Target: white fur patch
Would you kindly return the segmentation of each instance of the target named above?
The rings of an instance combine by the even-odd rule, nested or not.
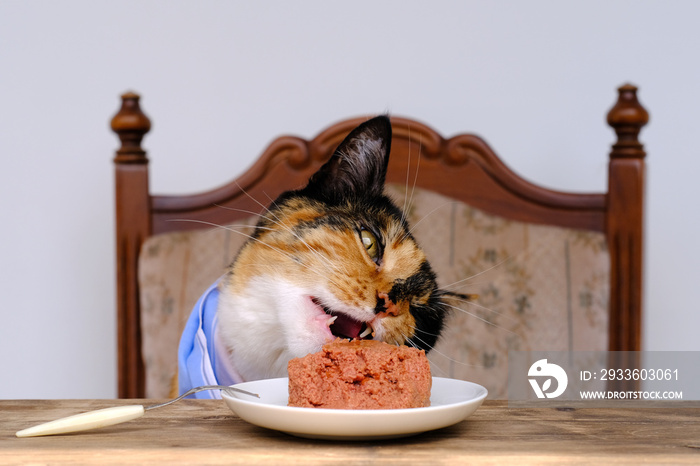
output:
[[[233,364],[244,379],[249,380],[287,376],[287,364],[290,359],[321,350],[321,346],[334,339],[328,327],[329,316],[320,307],[313,303],[310,297],[328,298],[328,292],[317,287],[303,288],[277,277],[267,276],[259,276],[249,280],[244,293],[236,293],[229,289],[221,289],[218,313],[220,335],[230,351]]]

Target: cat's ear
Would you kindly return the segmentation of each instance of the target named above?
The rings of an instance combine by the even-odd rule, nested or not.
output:
[[[348,197],[355,198],[378,196],[383,193],[389,157],[392,133],[390,121],[387,116],[379,116],[365,122],[356,128],[343,140],[329,160],[312,176],[306,189],[307,192],[315,197],[331,202],[339,202]]]

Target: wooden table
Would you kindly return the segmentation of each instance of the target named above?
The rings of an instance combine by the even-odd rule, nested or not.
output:
[[[587,408],[575,409],[567,408],[509,409],[505,401],[488,401],[466,420],[452,427],[397,440],[370,442],[335,442],[303,439],[250,425],[233,414],[220,400],[184,400],[171,406],[147,412],[145,416],[134,421],[93,431],[54,437],[16,438],[14,432],[36,424],[75,413],[123,404],[153,404],[159,400],[5,400],[0,402],[0,464],[90,463],[109,464],[305,464],[463,464],[467,463],[492,464],[516,463],[558,464],[567,463],[618,464],[700,464],[700,408],[657,408],[637,409]]]

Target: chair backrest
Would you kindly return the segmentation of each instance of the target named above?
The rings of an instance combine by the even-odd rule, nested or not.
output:
[[[625,85],[619,88],[618,100],[608,114],[608,121],[618,137],[610,152],[607,193],[583,194],[555,191],[532,184],[511,171],[479,136],[464,134],[446,139],[424,124],[405,118],[392,117],[393,139],[387,183],[431,192],[509,221],[598,233],[604,240],[609,257],[609,274],[604,275],[609,292],[607,323],[607,349],[614,351],[639,351],[641,346],[642,241],[645,152],[637,136],[648,120],[648,114],[638,101],[635,86]],[[111,122],[122,143],[115,156],[118,344],[119,397],[143,397],[145,393],[145,374],[142,347],[141,304],[139,278],[139,255],[146,239],[160,234],[192,231],[212,225],[223,225],[249,220],[250,212],[261,212],[258,200],[269,199],[286,190],[303,186],[310,175],[318,169],[344,137],[366,118],[355,118],[332,125],[310,140],[287,136],[275,139],[246,173],[222,187],[195,195],[175,196],[154,195],[149,191],[147,155],[141,147],[141,139],[150,130],[150,121],[140,109],[138,94],[127,93],[122,96],[122,106]]]

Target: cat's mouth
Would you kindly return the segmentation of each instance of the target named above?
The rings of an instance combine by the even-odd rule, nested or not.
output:
[[[327,322],[330,330],[333,336],[341,338],[356,339],[372,339],[374,332],[370,324],[366,322],[359,321],[344,313],[330,309],[322,304],[317,298],[312,298],[312,301],[331,317]]]

